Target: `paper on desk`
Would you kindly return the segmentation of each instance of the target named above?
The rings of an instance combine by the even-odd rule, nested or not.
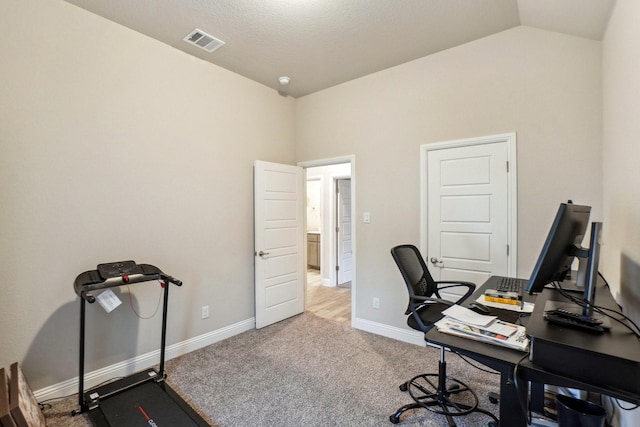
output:
[[[498,303],[490,301],[485,300],[482,295],[475,300],[478,302],[488,307],[491,307],[523,313],[532,313],[535,306],[535,303],[525,302],[523,307],[519,304],[510,304]]]
[[[523,351],[526,351],[529,344],[529,340],[526,334],[526,329],[521,326],[504,322],[497,320],[487,327],[476,326],[467,324],[447,316],[437,322],[436,326],[439,332],[490,343]]]
[[[494,316],[483,315],[475,312],[467,308],[463,307],[459,305],[454,305],[442,311],[442,314],[468,324],[473,325],[482,326],[486,326],[498,317]]]

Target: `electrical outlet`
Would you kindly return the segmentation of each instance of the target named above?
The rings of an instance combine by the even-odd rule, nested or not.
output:
[[[374,297],[373,300],[372,305],[374,309],[379,309],[380,307],[380,299],[378,297]]]
[[[201,311],[201,315],[202,319],[205,319],[209,317],[209,306],[202,306]]]

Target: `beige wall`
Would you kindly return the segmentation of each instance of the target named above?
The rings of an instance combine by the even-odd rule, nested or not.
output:
[[[529,275],[559,203],[568,199],[594,206],[593,218],[601,217],[601,43],[527,27],[513,29],[298,99],[296,106],[297,161],[305,161],[354,154],[356,164],[357,318],[405,328],[406,291],[388,250],[393,246],[402,243],[420,244],[420,215],[419,148],[422,144],[517,131],[518,185],[518,274],[524,278]],[[381,310],[371,309],[372,297],[381,298]],[[363,211],[371,212],[371,224],[363,224],[361,220]]]
[[[254,317],[252,165],[255,159],[294,164],[293,124],[294,102],[261,85],[190,56],[60,0],[8,0],[2,2],[0,50],[0,300],[0,367],[20,360],[34,390],[77,376],[78,302],[72,287],[75,276],[104,262],[130,259],[156,265],[185,282],[184,288],[172,289],[168,345]],[[108,317],[95,305],[89,311],[89,346],[97,349],[87,354],[87,370],[94,370],[159,348],[158,316],[149,321],[138,320],[126,306]],[[160,287],[147,289],[137,288],[133,301],[143,316],[153,313]],[[210,305],[210,319],[200,320],[200,306]],[[129,305],[126,289],[120,290],[124,305]]]
[[[603,204],[604,216],[601,270],[607,278],[614,294],[624,310],[636,323],[640,323],[640,122],[640,29],[640,3],[635,0],[617,0],[603,43],[603,91],[604,95],[603,110]],[[621,426],[640,426],[640,409],[632,412],[618,410],[617,405],[612,406],[621,413]]]
[[[605,273],[633,285],[639,260],[637,167],[632,163],[638,98],[637,30],[632,24],[640,15],[632,0],[620,1],[613,18],[620,30],[609,31],[604,47],[605,83],[604,192],[601,186],[602,88],[601,43],[526,27],[519,27],[296,100],[280,97],[273,90],[206,63],[59,0],[9,0],[2,3],[0,50],[0,227],[0,367],[19,360],[35,390],[76,376],[78,301],[72,290],[72,279],[98,262],[128,259],[155,264],[185,281],[184,288],[172,290],[169,345],[253,317],[252,166],[254,159],[288,163],[355,155],[357,179],[357,317],[398,327],[404,327],[405,290],[389,254],[389,247],[403,242],[419,243],[419,148],[420,144],[516,131],[518,136],[519,276],[528,276],[549,225],[541,216],[551,217],[559,202],[569,198],[594,206],[594,219],[605,219]],[[157,349],[155,321],[138,321],[128,309],[116,318],[94,310],[89,318],[94,351],[87,355],[90,371]],[[154,311],[157,288],[134,290],[134,304],[144,315]],[[201,305],[210,305],[210,320],[200,320]],[[381,298],[381,310],[370,310],[372,296]],[[361,224],[363,211],[371,212],[372,224]]]

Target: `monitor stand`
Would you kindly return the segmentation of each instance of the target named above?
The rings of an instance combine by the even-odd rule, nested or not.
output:
[[[559,286],[565,291],[573,293],[580,293],[580,294],[584,293],[584,286],[579,286],[577,281],[573,279],[566,279],[560,283],[559,281]],[[553,284],[549,284],[544,287],[550,289],[557,289]]]

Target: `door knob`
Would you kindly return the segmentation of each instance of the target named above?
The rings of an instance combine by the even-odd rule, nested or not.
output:
[[[261,251],[258,252],[258,255],[261,257],[263,257],[270,254],[267,252],[265,252],[261,250]]]
[[[443,267],[443,261],[436,259],[438,258],[432,257],[431,256],[430,261],[431,263],[438,267]]]

